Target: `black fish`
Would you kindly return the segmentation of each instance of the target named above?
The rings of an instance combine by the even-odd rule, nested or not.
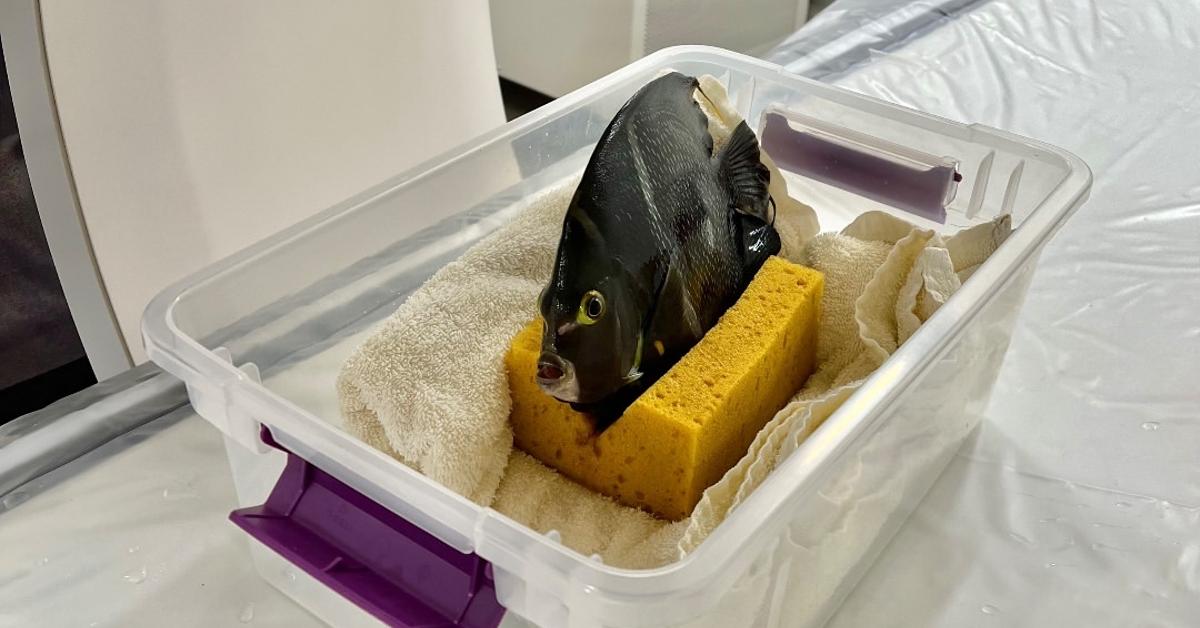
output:
[[[594,415],[601,430],[616,419],[632,401],[700,339],[739,296],[766,259],[780,250],[780,241],[769,216],[773,204],[768,194],[769,172],[761,163],[757,138],[744,121],[737,126],[722,151],[715,156],[707,118],[693,97],[700,85],[695,78],[672,72],[645,85],[623,106],[601,136],[567,211],[552,276],[539,301],[545,326],[537,376],[539,385],[548,393]]]

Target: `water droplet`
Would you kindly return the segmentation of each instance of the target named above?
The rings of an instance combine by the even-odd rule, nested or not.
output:
[[[1097,542],[1094,542],[1089,545],[1089,547],[1094,550],[1103,550],[1119,552],[1131,552],[1132,550],[1122,548]]]
[[[1028,538],[1016,532],[1009,531],[1008,536],[1018,542],[1024,545],[1031,546],[1035,544]]]
[[[1040,523],[1056,523],[1062,520],[1060,517],[1048,517],[1046,518],[1042,518],[1037,521]]]
[[[124,580],[132,584],[140,584],[147,578],[147,571],[145,565],[134,570],[130,571],[123,575]]]
[[[1057,566],[1057,564],[1053,562],[1048,562],[1044,564],[1044,568],[1049,569],[1053,568]]]
[[[996,607],[988,604],[984,604],[980,609],[982,613],[990,615],[997,614],[1000,610]]]
[[[198,494],[192,486],[188,483],[176,483],[164,489],[162,495],[164,499],[173,501],[177,500],[192,499],[198,497]]]
[[[50,561],[51,560],[47,557],[43,557],[36,561],[36,565],[39,567],[47,565]]]
[[[1148,431],[1155,431],[1159,429],[1160,425],[1158,422],[1152,421],[1148,421],[1141,424],[1141,429]]]
[[[128,547],[127,551],[129,554],[133,554],[138,552],[140,550],[140,546],[135,546]]]
[[[1095,528],[1127,529],[1132,529],[1132,526],[1127,526],[1121,525],[1102,522],[1094,522],[1090,525]]]
[[[1115,507],[1125,509],[1132,507],[1132,506],[1133,505],[1128,502],[1120,501],[1115,503]]]
[[[552,529],[546,533],[546,537],[553,541],[557,543],[561,543],[561,534],[558,530]]]
[[[285,573],[286,578],[291,582],[295,582],[297,580],[297,576],[295,572],[291,570],[287,570]]]
[[[254,608],[253,604],[246,604],[241,610],[238,618],[241,623],[248,623],[252,621],[254,617]]]

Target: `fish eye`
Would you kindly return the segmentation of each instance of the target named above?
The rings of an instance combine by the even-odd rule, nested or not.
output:
[[[604,315],[606,308],[604,297],[601,293],[595,290],[590,290],[584,294],[580,304],[577,320],[580,324],[589,325],[595,323]]]

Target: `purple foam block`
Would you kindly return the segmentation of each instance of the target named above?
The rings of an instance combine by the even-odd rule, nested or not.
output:
[[[794,128],[785,115],[773,112],[767,114],[760,135],[762,148],[781,168],[940,223],[946,223],[946,205],[953,199],[957,184],[962,178],[952,160],[927,156],[915,160],[916,151],[906,150],[906,156],[888,150],[887,142],[875,139],[876,147],[869,146],[853,132],[846,130],[840,136],[834,125],[823,125],[824,129]]]
[[[493,628],[499,624],[505,611],[496,598],[490,564],[476,555],[458,552],[441,541],[278,445],[264,426],[263,441],[288,453],[287,466],[264,505],[234,511],[229,518],[254,538],[390,626],[406,628],[464,627]]]

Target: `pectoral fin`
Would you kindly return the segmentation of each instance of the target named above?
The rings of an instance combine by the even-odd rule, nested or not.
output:
[[[734,130],[727,144],[718,156],[720,176],[727,186],[732,197],[734,206],[740,211],[756,215],[765,220],[768,216],[770,171],[762,164],[757,136],[743,120]]]
[[[778,254],[781,249],[781,240],[773,225],[756,216],[739,212],[734,212],[733,218],[735,226],[741,237],[741,254],[743,285],[747,284],[770,256]]]

